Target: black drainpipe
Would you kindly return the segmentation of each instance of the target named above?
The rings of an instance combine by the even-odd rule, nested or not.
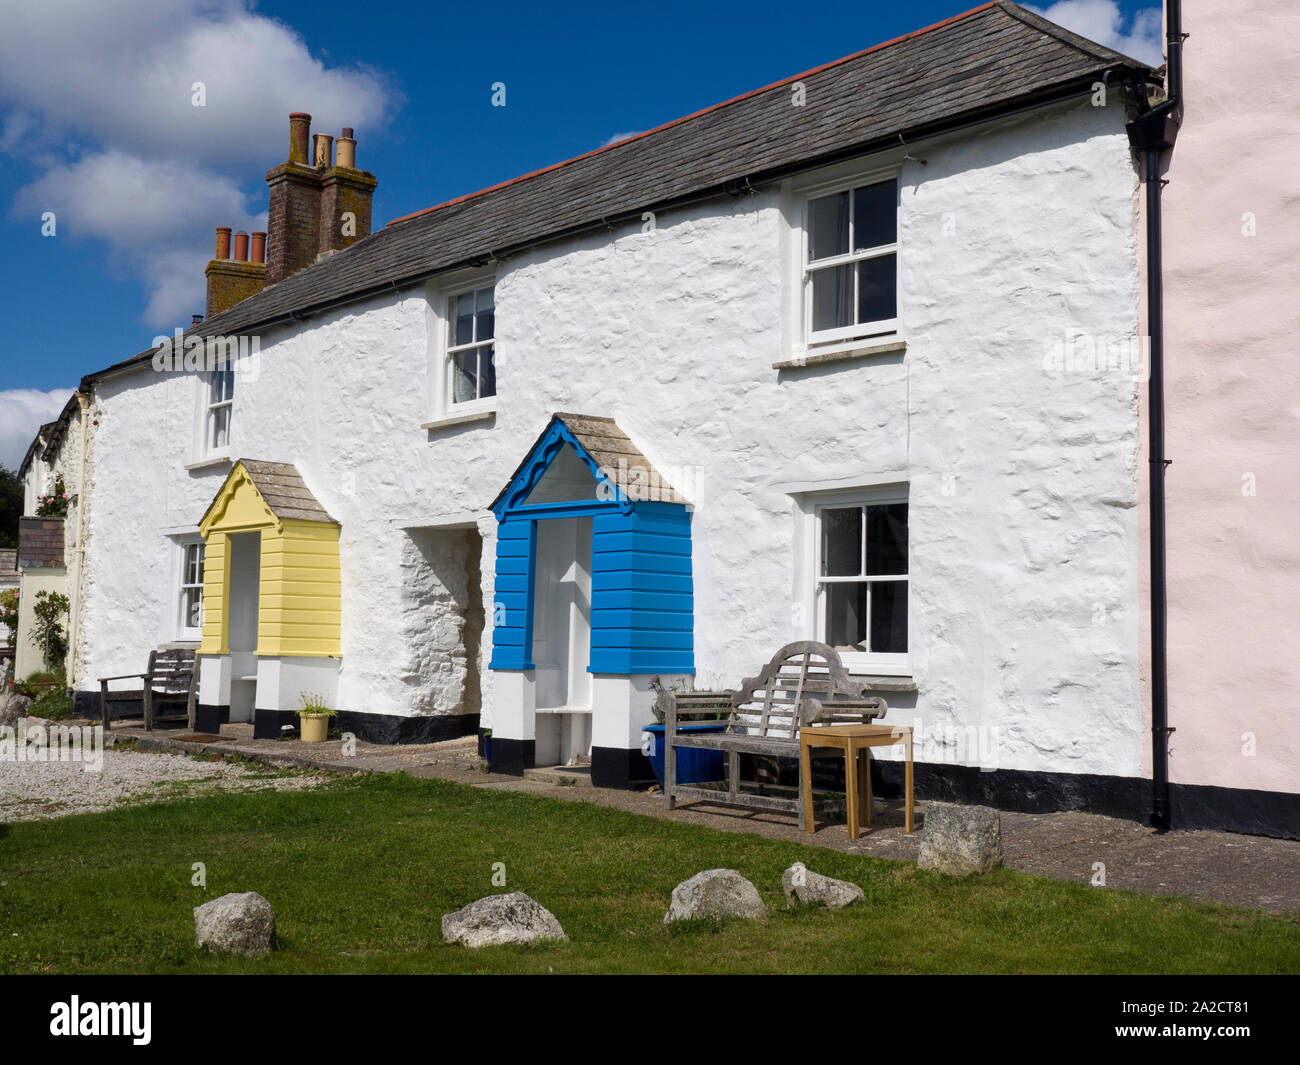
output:
[[[1132,148],[1142,156],[1142,179],[1146,185],[1147,305],[1150,342],[1149,419],[1152,679],[1152,809],[1149,822],[1161,832],[1171,827],[1168,764],[1168,739],[1173,730],[1168,723],[1165,475],[1167,464],[1164,434],[1164,329],[1162,263],[1161,165],[1171,154],[1183,118],[1181,0],[1166,0],[1165,16],[1167,35],[1166,98],[1152,107],[1143,90],[1138,100],[1139,113],[1126,127]]]

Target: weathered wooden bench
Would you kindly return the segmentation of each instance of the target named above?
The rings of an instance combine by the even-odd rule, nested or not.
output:
[[[145,729],[152,729],[156,720],[179,719],[179,715],[170,715],[166,718],[156,712],[165,705],[185,704],[185,721],[192,731],[195,726],[195,713],[198,689],[198,661],[195,651],[188,649],[162,649],[151,652],[146,673],[101,678],[101,714],[105,730],[110,726],[111,708],[114,703],[138,702],[142,704]],[[123,690],[110,690],[109,682],[137,679],[144,682],[141,686]]]
[[[800,759],[799,729],[821,725],[867,723],[884,715],[888,708],[884,697],[870,694],[870,685],[850,678],[837,652],[827,644],[803,640],[783,646],[757,676],[743,681],[739,689],[716,692],[665,692],[664,769],[666,806],[671,809],[682,799],[751,807],[797,814],[801,830],[804,826],[804,809],[798,788],[792,797],[764,793],[751,786],[743,788],[740,778],[740,754],[765,755]],[[677,748],[699,748],[723,751],[726,755],[726,780],[715,786],[678,784],[676,777]],[[698,731],[698,726],[724,723],[722,731]]]

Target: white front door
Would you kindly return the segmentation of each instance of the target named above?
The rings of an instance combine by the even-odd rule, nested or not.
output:
[[[229,614],[227,634],[228,646],[231,656],[230,721],[249,721],[253,719],[256,694],[257,663],[254,653],[257,648],[260,589],[260,558],[261,532],[231,534],[229,538],[229,589],[227,600]]]
[[[538,708],[591,708],[591,678],[587,670],[590,658],[591,624],[590,618],[592,526],[591,518],[560,518],[538,521],[534,577],[533,658],[536,667]]]
[[[532,659],[536,668],[536,756],[539,764],[576,764],[591,753],[591,676],[588,670],[591,642],[591,578],[592,518],[557,518],[538,521],[534,576],[534,609]]]

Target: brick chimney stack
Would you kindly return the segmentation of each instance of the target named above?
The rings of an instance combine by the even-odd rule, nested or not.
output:
[[[323,175],[319,253],[325,255],[345,248],[370,233],[372,201],[377,182],[373,174],[355,169],[356,145],[352,127],[344,127],[335,145],[336,155],[334,164]]]
[[[372,200],[377,181],[372,174],[356,169],[356,144],[352,128],[344,128],[338,140],[327,134],[310,135],[311,115],[299,112],[290,114],[289,159],[267,172],[269,192],[268,232],[233,233],[229,227],[218,227],[215,255],[206,267],[207,289],[206,317],[212,317],[334,252],[347,247],[370,233]]]
[[[241,232],[234,236],[234,257],[231,259],[231,228],[217,227],[215,257],[206,266],[207,292],[205,318],[211,318],[265,288],[267,269],[263,256],[265,233],[252,233],[252,255],[250,256],[249,234]]]
[[[320,172],[309,163],[310,114],[294,112],[290,116],[290,147],[288,160],[268,171],[266,177],[269,188],[267,283],[274,284],[311,264],[314,260],[319,239],[320,200]]]
[[[370,233],[372,197],[378,182],[372,174],[355,169],[355,141],[349,127],[337,141],[337,161],[331,161],[332,137],[321,133],[311,138],[309,114],[296,112],[290,115],[290,148],[288,160],[268,171],[269,202],[266,283],[271,285],[309,266],[319,258],[346,247]]]

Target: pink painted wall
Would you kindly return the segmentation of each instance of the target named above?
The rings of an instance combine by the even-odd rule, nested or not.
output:
[[[1185,117],[1165,192],[1167,423],[1169,538],[1169,643],[1170,723],[1178,729],[1172,740],[1171,777],[1175,782],[1289,792],[1300,792],[1300,4],[1293,0],[1185,0]],[[1255,236],[1244,235],[1248,214],[1254,216]],[[1249,734],[1254,737],[1254,756],[1242,753]]]

